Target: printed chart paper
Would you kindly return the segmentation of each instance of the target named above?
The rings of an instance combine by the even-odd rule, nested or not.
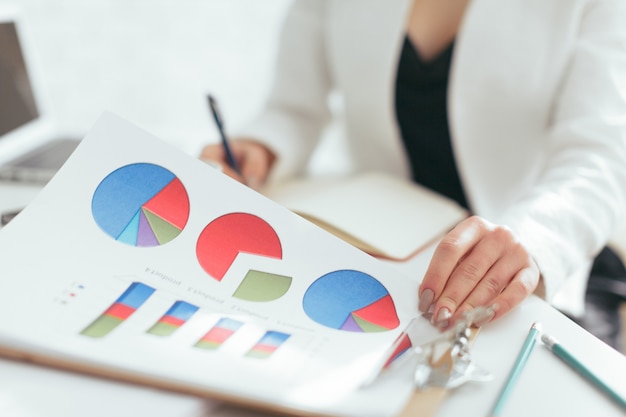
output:
[[[20,351],[34,358],[62,359],[76,364],[122,371],[145,380],[164,381],[182,389],[299,413],[353,416],[391,416],[400,409],[411,391],[410,375],[391,377],[366,388],[359,387],[377,367],[387,349],[416,314],[416,284],[383,263],[346,244],[261,195],[111,114],[104,114],[74,154],[33,203],[0,233],[0,311],[5,318],[0,325],[0,348]]]

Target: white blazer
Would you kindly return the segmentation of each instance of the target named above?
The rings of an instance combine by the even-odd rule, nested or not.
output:
[[[620,0],[472,0],[456,39],[450,81],[449,117],[456,160],[472,211],[496,223],[510,226],[530,251],[542,271],[548,299],[558,307],[576,315],[582,313],[584,289],[592,258],[606,243],[620,216],[626,215],[626,3]],[[296,0],[288,13],[281,38],[274,83],[265,109],[241,134],[261,139],[279,155],[274,178],[301,173],[331,115],[327,107],[329,91],[337,91],[343,96],[345,128],[355,170],[383,170],[409,178],[409,167],[394,115],[394,91],[396,71],[411,0]]]

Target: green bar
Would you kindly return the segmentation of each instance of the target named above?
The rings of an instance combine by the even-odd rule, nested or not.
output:
[[[252,349],[253,350],[248,351],[245,356],[254,358],[265,359],[269,357],[274,352],[269,352],[256,350]]]
[[[157,322],[146,332],[158,336],[169,336],[176,331],[180,327],[167,323]]]
[[[205,340],[199,340],[194,346],[194,347],[208,350],[214,350],[218,349],[221,345],[220,343],[204,341]]]
[[[125,320],[107,315],[101,315],[82,331],[81,330],[81,334],[89,337],[98,338],[106,336],[110,332]]]

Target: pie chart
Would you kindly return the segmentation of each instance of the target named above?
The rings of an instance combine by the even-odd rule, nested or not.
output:
[[[319,278],[309,286],[303,298],[303,308],[306,314],[314,321],[324,326],[339,330],[357,332],[378,332],[391,330],[399,326],[399,321],[393,300],[387,290],[379,281],[367,274],[356,270],[339,270],[327,274]]]
[[[257,216],[247,213],[236,212],[227,214],[217,218],[207,225],[198,238],[196,246],[196,254],[201,267],[214,279],[221,281],[240,252],[271,258],[282,259],[282,247],[278,236],[272,227],[264,220]],[[282,276],[274,276],[273,281],[281,280]]]
[[[117,241],[133,246],[144,247],[159,246],[172,240],[181,233],[189,218],[189,201],[187,193],[181,181],[170,171],[160,166],[148,163],[137,163],[122,167],[112,172],[100,182],[92,198],[92,215],[98,226],[107,234]]]

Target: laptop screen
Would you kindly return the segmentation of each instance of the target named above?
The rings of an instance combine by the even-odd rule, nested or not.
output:
[[[15,23],[11,22],[0,22],[0,137],[38,118],[39,116],[33,91],[19,39]]]

